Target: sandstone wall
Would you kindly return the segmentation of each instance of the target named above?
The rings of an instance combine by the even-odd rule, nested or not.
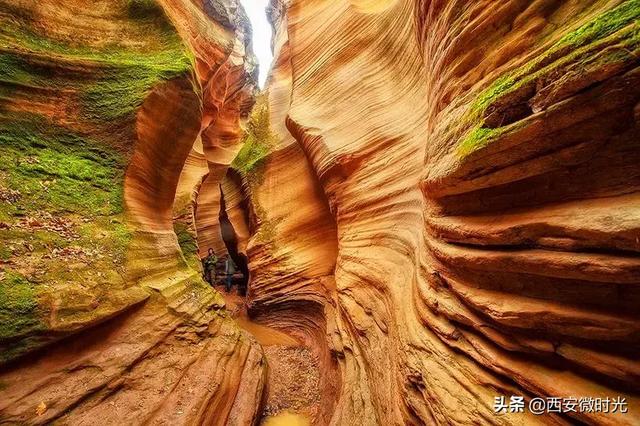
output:
[[[275,30],[275,60],[266,92],[255,100],[255,70],[246,18],[236,1],[180,0],[59,1],[0,0],[0,143],[0,236],[0,423],[122,424],[253,424],[260,420],[267,368],[261,346],[230,319],[220,295],[201,282],[197,262],[210,246],[223,255],[230,248],[248,256],[251,280],[246,302],[251,319],[289,333],[307,346],[320,367],[318,411],[311,413],[315,424],[358,425],[445,424],[639,424],[640,325],[639,199],[639,1],[303,0],[272,0],[268,13]],[[495,395],[626,398],[630,413],[494,414]]]
[[[251,199],[263,209],[268,232],[257,231],[248,244],[252,270],[250,306],[273,325],[309,333],[323,333],[330,358],[337,361],[341,380],[330,420],[332,424],[549,424],[581,421],[592,424],[638,424],[639,414],[495,415],[492,408],[495,395],[625,397],[630,406],[638,404],[639,283],[638,238],[638,24],[640,5],[637,1],[358,1],[272,1],[271,16],[275,30],[276,61],[268,83],[271,126],[279,141],[263,164],[261,181],[252,187]],[[316,313],[299,310],[297,301],[313,301],[323,308]],[[325,396],[337,390],[325,384]]]
[[[223,299],[200,279],[200,273],[186,262],[197,255],[189,209],[196,182],[233,158],[242,119],[251,108],[255,82],[253,57],[246,39],[247,23],[236,3],[230,1],[227,18],[209,14],[202,2],[130,0],[88,2],[67,0],[59,1],[0,1],[1,41],[0,118],[2,146],[0,236],[4,248],[0,276],[0,385],[0,424],[143,424],[250,424],[259,417],[266,371],[262,350],[253,338],[241,331],[225,312]],[[174,215],[186,220],[188,226],[174,233]]]

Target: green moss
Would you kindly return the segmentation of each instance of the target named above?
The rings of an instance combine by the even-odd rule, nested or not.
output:
[[[34,78],[34,74],[29,68],[29,64],[22,60],[21,56],[14,53],[2,52],[4,53],[0,53],[0,68],[3,72],[1,79],[5,82],[9,82],[24,85],[32,85]]]
[[[600,15],[593,20],[577,29],[565,35],[547,51],[515,70],[499,77],[486,89],[482,91],[471,105],[465,121],[477,123],[481,121],[486,110],[506,95],[512,93],[525,86],[534,82],[539,78],[555,69],[559,69],[577,61],[589,62],[593,56],[585,51],[591,49],[608,36],[619,32],[620,44],[621,49],[636,50],[640,42],[640,0],[628,0],[615,8]],[[494,129],[481,128],[481,123],[473,127],[459,145],[458,151],[459,155],[464,156],[486,145],[502,133]],[[618,61],[622,55],[619,51],[601,60]],[[563,53],[569,50],[569,54]]]
[[[62,287],[80,284],[85,288],[109,290],[122,287],[124,282],[122,277],[126,250],[131,235],[122,218],[123,175],[126,164],[124,156],[99,142],[58,127],[37,116],[23,114],[18,116],[3,116],[0,121],[0,187],[7,189],[18,190],[21,196],[12,203],[0,203],[0,208],[10,225],[16,225],[21,216],[37,217],[45,211],[62,222],[70,231],[62,233],[47,229],[13,226],[7,229],[0,229],[0,239],[3,247],[13,247],[12,261],[22,269],[38,271],[39,290],[43,303],[33,315],[26,311],[35,312],[35,287],[10,275],[12,286],[5,286],[4,305],[11,305],[4,312],[20,311],[19,320],[5,326],[4,335],[14,335],[15,339],[0,348],[0,363],[39,347],[47,341],[45,325],[36,319],[47,317],[51,308],[47,301]],[[71,254],[56,254],[55,250],[69,248]],[[48,223],[45,217],[40,223]]]
[[[481,93],[471,107],[474,117],[483,114],[486,109],[499,98],[534,80],[550,69],[563,65],[579,57],[584,52],[574,52],[568,56],[560,58],[558,62],[545,65],[550,59],[555,57],[557,53],[569,47],[573,49],[579,48],[607,37],[633,23],[633,27],[622,35],[627,41],[622,45],[637,45],[640,14],[640,0],[628,0],[617,7],[600,15],[592,21],[565,35],[548,51],[526,64],[510,73],[504,75],[499,78],[490,86]]]
[[[470,131],[463,140],[458,147],[458,154],[463,157],[489,144],[490,141],[503,133],[498,129],[490,129],[477,126]]]
[[[0,163],[0,188],[20,191],[20,198],[10,203],[0,203],[0,220],[11,226],[0,230],[0,260],[9,257],[15,270],[36,272],[29,280],[14,272],[6,272],[0,289],[0,363],[43,345],[51,339],[44,322],[51,314],[51,304],[60,298],[62,293],[91,295],[101,302],[126,285],[124,278],[125,256],[132,237],[131,231],[125,224],[123,209],[123,182],[128,159],[112,146],[121,146],[127,136],[133,116],[152,88],[163,81],[192,73],[193,59],[161,8],[152,0],[114,0],[109,6],[113,19],[123,21],[118,34],[109,34],[104,39],[120,41],[106,45],[92,45],[95,40],[46,32],[43,27],[32,24],[30,16],[0,14]],[[9,112],[3,99],[34,105],[47,105],[58,96],[65,121],[76,128],[90,129],[92,136],[54,124],[44,117],[33,114]],[[34,218],[50,226],[53,219],[40,213],[48,213],[65,224],[64,230],[44,229],[19,222],[22,216]],[[108,140],[97,139],[106,134],[110,135]],[[16,318],[13,322],[5,321],[5,317]],[[69,248],[61,252],[53,250]]]
[[[266,220],[264,218],[255,236],[257,241],[263,243],[271,243],[275,240],[277,228],[277,224],[270,220]]]
[[[193,68],[194,59],[185,47],[163,11],[153,0],[124,1],[124,14],[145,37],[146,43],[127,45],[113,44],[101,47],[78,44],[70,40],[59,40],[34,32],[28,24],[0,19],[0,65],[4,71],[0,78],[0,96],[6,97],[14,85],[61,88],[68,87],[79,90],[86,117],[95,120],[108,122],[128,116],[138,108],[152,88],[161,81],[189,74]],[[78,68],[83,68],[92,72],[78,74]],[[68,73],[60,72],[66,68],[70,69]]]
[[[516,78],[511,75],[504,75],[499,78],[487,89],[482,92],[471,106],[471,110],[478,115],[483,113],[487,107],[499,97],[504,94],[513,87],[516,82]]]
[[[122,215],[113,216],[95,217],[88,222],[78,227],[78,231],[80,240],[73,243],[90,250],[108,250],[108,257],[102,261],[101,265],[94,265],[99,270],[111,269],[115,266],[124,266],[127,250],[133,237],[133,232],[124,222]]]
[[[35,248],[37,249],[50,250],[56,248],[61,249],[69,246],[71,242],[62,237],[57,233],[49,231],[43,230],[37,230],[32,233],[33,241],[37,244]]]
[[[154,55],[140,55],[133,58],[112,58],[101,79],[87,88],[83,100],[86,113],[92,118],[104,120],[118,119],[133,113],[142,103],[151,89],[161,81],[187,74],[192,68],[192,59],[182,47],[180,40],[176,38],[165,45],[163,50]]]
[[[236,169],[244,173],[248,173],[260,167],[270,151],[270,147],[262,141],[258,139],[253,135],[248,135],[245,139],[241,151],[239,152],[232,165]]]
[[[184,223],[178,222],[174,222],[174,230],[177,236],[179,245],[181,249],[185,255],[196,254],[198,249],[196,240],[194,235],[189,231],[188,226]]]
[[[109,232],[107,238],[106,246],[110,248],[112,252],[113,259],[116,264],[124,265],[126,253],[133,237],[133,233],[131,229],[122,222],[115,219],[110,219],[110,223],[108,228]]]
[[[11,271],[7,271],[4,278],[0,282],[0,342],[6,341],[12,339],[37,331],[43,328],[43,324],[40,318],[37,295],[37,292],[33,284],[29,282],[26,278],[17,273]]]
[[[1,246],[3,247],[0,247],[0,260],[6,261],[10,259],[12,256],[12,250],[5,246]]]
[[[569,45],[575,47],[581,46],[606,37],[616,32],[626,26],[637,21],[640,17],[640,0],[627,0],[615,8],[600,15],[595,19],[561,38],[558,44],[559,47]]]
[[[246,175],[254,175],[259,173],[267,157],[277,142],[277,138],[270,128],[270,115],[268,101],[268,97],[266,93],[257,96],[256,102],[249,118],[242,148],[232,163],[233,168]]]
[[[23,338],[18,341],[8,343],[7,345],[0,348],[0,365],[17,358],[27,353],[41,348],[48,340],[40,335],[36,335],[34,336],[28,336]]]
[[[51,212],[82,212],[90,215],[119,213],[122,209],[124,160],[122,156],[98,143],[43,122],[36,117],[32,117],[27,121],[0,121],[0,157],[4,159],[0,166],[0,171],[7,173],[6,184],[10,189],[21,191],[22,197],[16,204],[16,208],[45,209]]]
[[[275,237],[277,224],[268,219],[268,214],[261,205],[254,189],[262,183],[264,176],[264,167],[270,154],[277,143],[277,137],[270,128],[270,115],[267,92],[258,95],[248,121],[242,148],[232,163],[232,167],[245,177],[251,189],[252,202],[255,214],[258,218],[260,225],[256,235],[258,241],[266,243],[273,241]]]

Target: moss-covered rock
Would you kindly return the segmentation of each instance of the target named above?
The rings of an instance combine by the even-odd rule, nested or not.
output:
[[[480,93],[470,105],[464,121],[473,124],[458,146],[458,155],[463,158],[473,152],[486,146],[492,141],[509,129],[499,129],[528,114],[509,114],[520,106],[529,104],[529,114],[531,110],[531,98],[555,77],[570,72],[586,73],[588,70],[594,73],[594,68],[605,68],[607,64],[626,61],[630,67],[635,60],[635,55],[631,53],[640,49],[640,0],[626,0],[616,7],[603,13],[576,29],[565,34],[548,49],[521,66],[501,76]],[[488,120],[491,115],[498,116],[493,120]],[[566,97],[573,92],[567,89]],[[620,71],[626,69],[620,66]]]
[[[144,295],[127,283],[126,258],[133,231],[127,223],[124,206],[124,177],[136,139],[134,125],[137,111],[153,88],[170,79],[189,76],[193,73],[193,58],[160,5],[155,0],[116,0],[99,4],[109,19],[102,20],[92,16],[63,16],[72,9],[60,7],[34,13],[32,4],[15,2],[7,13],[0,13],[0,176],[0,193],[14,195],[0,198],[0,273],[4,275],[0,297],[0,316],[4,327],[0,334],[4,362],[62,336],[98,322],[144,299]]]
[[[195,233],[192,231],[187,223],[176,221],[174,224],[174,231],[176,234],[181,251],[188,265],[195,270],[201,270],[200,260],[198,253],[198,247]]]
[[[24,276],[14,271],[5,271],[0,281],[0,342],[4,342],[24,336],[40,330],[44,327],[38,303],[38,293],[35,285],[27,280]]]
[[[123,39],[122,44],[90,45],[77,43],[71,39],[57,39],[35,31],[28,21],[3,20],[0,32],[0,64],[7,72],[0,76],[0,85],[5,87],[5,92],[11,87],[22,86],[49,87],[77,91],[81,100],[82,116],[100,121],[122,119],[131,114],[140,106],[151,88],[160,82],[191,72],[193,65],[192,57],[159,6],[152,0],[129,0],[118,4],[123,19],[129,20],[128,24],[147,34],[148,41],[130,45]]]
[[[266,158],[276,145],[277,139],[270,127],[270,117],[268,100],[268,96],[265,92],[256,97],[256,102],[252,110],[246,126],[246,131],[242,143],[242,147],[238,154],[232,163],[232,167],[243,174],[248,175],[254,175],[254,179],[258,179]]]
[[[267,213],[260,203],[258,197],[254,195],[254,189],[263,182],[265,166],[277,143],[277,137],[271,129],[270,124],[270,113],[267,93],[262,93],[256,98],[256,102],[251,112],[247,125],[242,148],[231,165],[248,182],[253,209],[258,227],[256,235],[256,240],[267,244],[275,238],[277,224],[269,219]]]

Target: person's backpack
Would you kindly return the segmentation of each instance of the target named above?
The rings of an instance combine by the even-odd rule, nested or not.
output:
[[[215,269],[215,268],[217,261],[218,260],[216,255],[214,254],[206,257],[204,263],[206,267],[211,269]]]

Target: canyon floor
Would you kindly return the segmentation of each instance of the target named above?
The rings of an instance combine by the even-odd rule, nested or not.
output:
[[[281,425],[310,424],[311,419],[316,415],[321,402],[319,384],[319,361],[308,348],[294,337],[271,327],[263,325],[249,319],[246,308],[244,296],[239,295],[236,289],[226,294],[223,285],[216,289],[223,294],[227,308],[240,327],[252,335],[262,346],[269,369],[267,376],[266,395],[265,407],[262,414],[263,424],[274,426]]]

